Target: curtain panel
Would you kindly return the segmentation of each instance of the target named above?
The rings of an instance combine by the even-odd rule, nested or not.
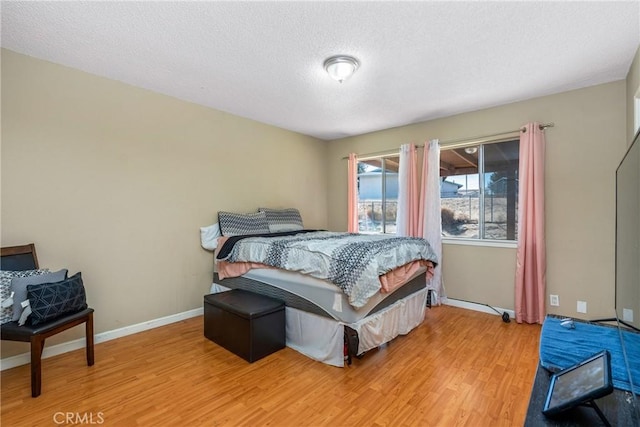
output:
[[[357,233],[359,230],[358,220],[357,185],[357,157],[355,153],[350,153],[348,160],[348,222],[347,231],[351,233]]]
[[[427,283],[427,287],[435,292],[434,298],[432,298],[432,304],[438,305],[446,301],[444,290],[442,274],[442,232],[440,198],[440,150],[439,141],[436,139],[425,143],[423,156],[422,177],[421,183],[418,221],[418,235],[423,237],[430,243],[438,258],[439,263],[438,267],[434,269],[434,275]]]
[[[396,234],[400,236],[418,237],[419,209],[417,168],[417,157],[415,144],[403,144],[400,148],[398,182],[398,204],[396,222]]]
[[[518,240],[515,291],[515,313],[517,322],[536,323],[542,324],[545,316],[546,270],[545,223],[545,193],[544,178],[545,136],[538,123],[529,123],[524,128],[520,136],[518,212]]]

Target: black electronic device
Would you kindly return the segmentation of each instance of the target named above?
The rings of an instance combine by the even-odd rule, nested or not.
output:
[[[610,425],[594,401],[613,392],[610,355],[608,351],[604,350],[566,369],[560,371],[552,375],[545,403],[542,411],[545,416],[552,416],[577,406],[586,406],[594,408],[604,423]]]
[[[616,170],[616,243],[615,294],[616,319],[624,326],[640,331],[640,267],[640,223],[638,219],[640,215],[640,129]]]

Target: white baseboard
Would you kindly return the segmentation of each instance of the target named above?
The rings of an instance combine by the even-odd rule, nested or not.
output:
[[[144,322],[97,334],[94,338],[95,344],[108,341],[147,330],[163,326],[197,316],[203,315],[203,308],[198,308],[192,310]],[[45,348],[43,352],[43,359],[79,349],[85,348],[86,342],[85,338],[82,338]],[[30,363],[30,354],[29,352],[5,358],[0,360],[0,371]]]
[[[482,312],[495,315],[501,315],[489,307],[483,304],[448,298],[444,303],[444,304],[466,309]],[[501,312],[505,312],[509,313],[510,318],[513,319],[515,318],[515,311],[498,307],[495,307],[495,309]]]

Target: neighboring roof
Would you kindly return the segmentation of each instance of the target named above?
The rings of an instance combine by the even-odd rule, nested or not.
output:
[[[441,184],[448,184],[457,186],[458,189],[464,185],[458,183],[446,180],[442,181],[441,180]]]

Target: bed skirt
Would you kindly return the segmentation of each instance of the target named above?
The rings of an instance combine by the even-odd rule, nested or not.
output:
[[[286,345],[312,359],[334,366],[344,367],[344,326],[349,326],[357,332],[359,338],[358,355],[390,341],[399,335],[405,335],[421,324],[424,319],[428,289],[424,288],[396,302],[382,310],[368,316],[355,323],[348,324],[329,318],[286,306]],[[210,292],[215,293],[227,291],[231,289],[213,282]]]

